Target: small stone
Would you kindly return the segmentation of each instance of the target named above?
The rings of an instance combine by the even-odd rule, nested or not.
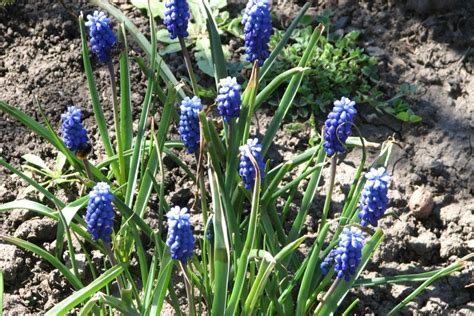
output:
[[[413,193],[409,201],[408,205],[411,211],[416,218],[419,219],[427,218],[431,213],[434,207],[434,203],[432,193],[428,189],[424,187],[420,187]]]

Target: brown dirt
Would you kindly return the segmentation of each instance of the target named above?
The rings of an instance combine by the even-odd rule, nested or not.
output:
[[[404,124],[389,118],[375,116],[368,107],[360,106],[359,124],[365,137],[372,141],[380,141],[393,134],[402,147],[396,155],[390,194],[390,210],[397,216],[384,219],[382,225],[387,236],[366,272],[368,276],[421,272],[444,266],[473,251],[474,203],[474,173],[472,159],[474,100],[474,5],[466,0],[454,8],[438,12],[412,11],[399,1],[372,1],[360,4],[353,1],[341,1],[334,9],[333,23],[344,18],[344,32],[356,29],[362,31],[361,45],[371,54],[379,57],[383,88],[391,95],[402,82],[416,83],[418,94],[410,100],[416,113],[424,117],[421,124]],[[38,97],[51,121],[58,127],[60,115],[69,104],[74,103],[84,109],[86,126],[93,141],[99,142],[98,132],[94,123],[82,63],[79,34],[74,19],[58,4],[17,5],[0,12],[0,98],[40,119],[32,101],[34,94]],[[69,294],[70,289],[55,269],[37,257],[14,246],[0,244],[0,266],[6,282],[5,315],[40,315]],[[422,315],[445,314],[473,315],[474,311],[474,294],[464,287],[472,282],[472,265],[468,265],[462,272],[436,282],[407,306],[403,313]],[[16,166],[22,165],[21,155],[32,152],[50,161],[55,155],[53,149],[5,114],[0,113],[0,156]],[[55,234],[55,224],[24,211],[0,214],[1,233],[23,237],[49,250]],[[346,301],[356,297],[362,298],[356,313],[383,315],[415,288],[412,284],[356,289]],[[272,165],[276,164],[293,152],[304,148],[309,135],[305,131],[291,134],[281,131],[268,155]],[[172,162],[165,161],[170,174],[166,181],[174,203],[185,205],[193,202],[192,185]],[[360,160],[360,152],[356,150],[347,155],[338,167],[334,211],[342,201]],[[419,220],[408,211],[408,202],[412,194],[420,186],[424,186],[434,194],[434,210],[426,219]],[[0,204],[26,196],[25,185],[17,178],[0,168]],[[110,106],[107,71],[103,65],[94,64],[96,79],[104,106]],[[133,70],[133,103],[138,113],[143,97],[144,81],[136,66]],[[274,10],[283,21],[298,11],[295,2],[275,1]],[[324,192],[323,187],[307,221],[309,232],[317,219]],[[146,24],[140,13],[127,5],[121,6],[145,31]],[[272,109],[263,108],[258,117],[263,130],[272,115]],[[92,8],[75,2],[68,4],[74,12],[89,12]],[[176,60],[171,65],[182,75],[185,71]],[[311,12],[319,12],[331,5],[324,2]],[[102,151],[96,146],[93,158],[101,160]],[[146,220],[155,226],[158,220],[152,217]],[[106,110],[107,119],[112,120],[111,112]],[[202,225],[195,230],[202,232]]]

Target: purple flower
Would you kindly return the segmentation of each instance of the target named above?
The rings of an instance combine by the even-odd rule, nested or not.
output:
[[[264,163],[261,151],[262,149],[262,145],[258,143],[258,138],[253,139],[248,139],[247,144],[242,146],[240,146],[241,156],[239,169],[239,173],[244,183],[245,188],[248,190],[252,189],[255,183],[256,171],[249,157],[249,152],[254,157],[258,164],[260,172],[262,183],[265,175],[265,163]]]
[[[269,50],[268,46],[271,34],[272,34],[272,26],[269,7],[268,0],[249,0],[245,9],[242,21],[244,27],[245,49],[247,56],[247,61],[252,62],[258,60],[258,63],[261,67],[269,55]]]
[[[388,202],[388,187],[390,178],[385,168],[381,167],[377,169],[372,168],[365,176],[367,180],[363,189],[359,203],[360,212],[359,217],[361,220],[361,225],[365,227],[369,224],[376,227],[379,219],[383,216],[386,210]]]
[[[90,42],[91,46],[91,51],[96,54],[99,60],[105,63],[111,60],[110,53],[113,47],[117,41],[116,37],[110,26],[110,21],[103,11],[94,11],[93,15],[87,15],[88,20],[85,24],[89,29]]]
[[[180,116],[179,129],[178,128],[182,140],[189,153],[194,153],[198,149],[200,141],[200,136],[199,119],[198,114],[201,109],[202,111],[202,106],[200,98],[195,96],[191,99],[187,97],[183,99],[180,108],[181,112]]]
[[[219,93],[216,99],[218,110],[221,116],[223,116],[225,122],[229,122],[233,118],[238,118],[240,114],[241,102],[241,97],[240,93],[241,87],[237,82],[236,78],[228,77],[220,80],[220,84]]]
[[[112,204],[114,197],[110,191],[110,187],[107,183],[101,182],[96,184],[96,185],[89,194],[89,200],[87,208],[86,218],[87,228],[94,240],[101,239],[105,242],[111,242],[111,235],[113,228],[114,212]]]
[[[166,214],[168,225],[168,235],[166,244],[169,248],[172,259],[179,260],[185,264],[190,257],[192,257],[194,248],[195,239],[194,239],[190,223],[190,215],[187,208],[180,208],[179,206],[175,206]]]
[[[189,8],[188,4],[186,0],[166,0],[165,5],[165,12],[164,23],[168,30],[171,39],[178,37],[184,38],[188,36],[187,30],[189,17],[190,17]]]
[[[62,114],[62,128],[63,140],[67,148],[72,151],[82,150],[88,146],[88,140],[87,132],[82,124],[81,110],[73,106],[67,108],[66,113]]]
[[[329,114],[325,123],[324,136],[325,141],[323,146],[327,154],[330,156],[338,152],[344,152],[345,148],[344,144],[352,132],[352,123],[354,119],[354,115],[358,112],[355,108],[355,102],[343,96],[340,100],[335,101],[333,109]]]

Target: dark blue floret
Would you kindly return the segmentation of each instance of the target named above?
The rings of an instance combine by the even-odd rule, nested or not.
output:
[[[104,12],[98,11],[94,11],[93,15],[88,15],[87,17],[88,21],[84,24],[89,28],[89,35],[90,39],[91,51],[97,55],[99,61],[104,62],[108,62],[111,58],[110,53],[113,47],[117,41],[116,37],[110,26],[110,21]]]
[[[241,101],[241,97],[240,93],[241,87],[237,82],[236,78],[228,77],[220,80],[220,84],[219,93],[216,99],[218,110],[220,115],[223,116],[225,122],[229,122],[232,118],[236,118],[240,116]]]
[[[188,36],[187,30],[189,17],[190,17],[188,4],[186,0],[166,0],[165,5],[165,12],[164,23],[168,30],[171,39],[175,39],[177,37],[184,38]]]
[[[333,265],[334,264],[334,260],[336,253],[336,249],[332,249],[323,261],[320,266],[321,270],[324,275],[327,274]]]
[[[268,0],[249,0],[246,6],[243,17],[242,23],[244,27],[245,48],[247,56],[246,60],[252,62],[258,59],[258,63],[261,67],[269,55],[269,50],[268,46],[272,30],[272,26],[269,7]]]
[[[334,102],[334,106],[332,112],[330,112],[325,123],[324,132],[324,136],[325,142],[323,146],[329,157],[338,152],[344,152],[345,148],[344,144],[352,132],[352,123],[354,119],[354,115],[358,112],[355,108],[355,102],[343,96],[341,99]]]
[[[168,223],[168,235],[166,243],[169,248],[172,259],[179,260],[185,265],[187,261],[193,254],[195,240],[193,236],[190,221],[190,215],[187,208],[180,208],[179,206],[175,206],[167,213]]]
[[[198,113],[202,108],[201,99],[195,96],[191,99],[188,97],[184,98],[181,104],[180,109],[181,110],[179,126],[179,131],[182,140],[189,153],[194,153],[198,149],[200,141],[200,134]]]
[[[359,216],[361,220],[361,225],[365,227],[369,224],[377,228],[378,221],[384,214],[386,210],[388,202],[388,188],[390,177],[382,166],[381,167],[377,169],[372,168],[369,173],[366,174],[367,181],[362,192],[359,204],[360,211]]]
[[[89,140],[85,129],[82,124],[81,110],[73,106],[69,106],[66,113],[62,114],[62,126],[63,140],[66,146],[69,150],[74,151],[80,150],[86,147]]]
[[[111,235],[113,228],[114,212],[112,204],[114,197],[110,190],[108,183],[100,182],[89,192],[89,199],[86,216],[87,229],[91,234],[94,240],[100,239],[106,242],[111,242]]]
[[[256,138],[254,139],[248,139],[247,144],[242,146],[240,146],[241,156],[239,169],[239,173],[244,183],[245,189],[249,190],[253,188],[255,181],[256,172],[254,166],[251,161],[249,157],[249,152],[253,156],[258,164],[260,171],[262,183],[265,175],[265,163],[264,163],[261,151],[262,149],[262,145],[258,143],[258,139]]]
[[[335,250],[335,254],[334,259],[335,265],[334,269],[337,276],[340,279],[344,278],[348,282],[353,274],[354,275],[359,264],[361,259],[363,243],[364,238],[360,229],[353,227],[348,228],[346,227],[341,234],[340,239],[338,246]]]

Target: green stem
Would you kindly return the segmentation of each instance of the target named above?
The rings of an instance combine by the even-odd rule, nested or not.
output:
[[[114,125],[115,129],[119,160],[120,176],[119,182],[121,186],[126,183],[126,178],[125,176],[126,172],[125,167],[124,152],[121,140],[120,120],[118,103],[117,90],[117,84],[116,86],[114,67],[111,59],[107,64],[110,76],[111,87],[112,91],[112,101],[113,105]]]
[[[90,168],[90,164],[87,158],[83,160],[85,171],[86,169],[86,173],[88,177],[91,181],[95,181],[93,180],[95,179],[92,173]]]
[[[114,253],[111,247],[110,242],[104,242],[104,247],[106,251],[109,258],[110,262],[112,266],[116,266],[117,265],[117,261],[115,257]],[[121,296],[125,289],[126,289],[122,280],[119,275],[117,278],[117,282],[119,286],[119,289]]]
[[[320,315],[321,307],[322,309],[323,304],[321,304],[325,301],[330,297],[337,287],[341,279],[337,278],[336,278],[335,282],[332,285],[322,300],[322,303],[321,302],[318,306],[314,312],[314,315]]]
[[[191,61],[190,55],[184,40],[184,38],[180,37],[179,36],[179,41],[185,62],[186,67],[189,75],[194,93],[197,96],[199,92],[197,83],[192,66]]]
[[[320,225],[320,227],[319,231],[321,231],[321,229],[325,224],[326,223],[331,204],[332,196],[335,180],[337,162],[337,158],[334,154],[331,158],[330,175],[330,179],[328,183],[325,202],[323,210],[323,213]]]
[[[183,273],[183,277],[185,285],[188,301],[189,313],[188,315],[192,316],[196,315],[194,303],[194,297],[193,293],[192,280],[187,270],[187,265],[180,262],[180,265],[182,269]]]

